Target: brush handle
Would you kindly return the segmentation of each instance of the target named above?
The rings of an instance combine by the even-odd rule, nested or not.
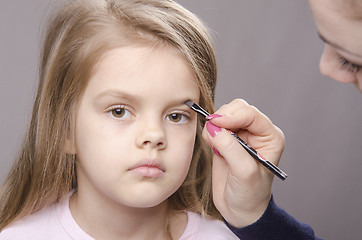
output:
[[[234,133],[229,130],[226,129],[229,133],[237,139],[237,140],[251,156],[255,159],[274,174],[282,180],[284,181],[288,176],[288,175],[275,165],[267,160],[263,157],[254,149],[241,139]],[[190,100],[185,102],[186,106],[187,105],[196,112],[205,117],[209,116],[210,114],[205,110],[197,104]]]
[[[288,175],[275,165],[269,161],[267,160],[262,156],[254,149],[241,139],[234,133],[228,130],[228,131],[231,135],[237,139],[237,140],[251,156],[259,162],[265,167],[282,180],[284,181],[288,176]]]

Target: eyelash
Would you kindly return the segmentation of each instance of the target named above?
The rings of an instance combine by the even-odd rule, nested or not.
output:
[[[173,122],[170,118],[173,114],[175,114],[179,115],[183,118],[185,118],[187,119],[183,120],[183,122],[182,122],[181,123],[182,119],[178,122],[174,122],[179,124],[185,123],[184,122],[185,121],[186,121],[190,119],[190,116],[184,113],[180,112],[174,112],[169,114],[165,117],[168,119],[172,122]]]
[[[341,65],[341,67],[352,73],[358,73],[362,68],[362,66],[360,65],[355,64],[350,62],[342,57],[339,57],[339,61]]]
[[[115,105],[113,106],[112,106],[106,109],[106,112],[112,117],[116,119],[119,119],[124,118],[124,114],[128,114],[127,113],[132,116],[131,110],[130,112],[125,106],[121,105]],[[120,109],[126,112],[122,115],[123,116],[117,117],[111,113],[113,112],[111,111],[117,110]],[[128,115],[125,117],[129,117]]]
[[[112,117],[116,119],[119,119],[124,118],[124,115],[117,117],[113,115],[112,111],[116,110],[121,109],[126,112],[123,114],[128,114],[132,115],[132,114],[125,106],[121,105],[115,105],[106,109],[106,112]],[[178,122],[176,122],[174,123],[183,123],[183,122],[188,120],[192,118],[186,113],[182,112],[172,112],[165,117],[172,122],[174,122],[169,118],[171,118],[173,114],[176,114],[181,116],[181,118],[185,118],[187,119],[182,122],[180,122],[182,119]],[[130,117],[128,116],[127,116],[125,117]]]

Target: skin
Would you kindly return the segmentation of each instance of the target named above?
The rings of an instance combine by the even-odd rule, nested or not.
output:
[[[309,0],[319,34],[325,43],[325,48],[320,61],[320,70],[322,74],[344,83],[353,83],[362,94],[362,30],[362,18],[358,19],[339,6],[340,2],[335,0]]]
[[[272,174],[254,160],[235,140],[225,129],[230,129],[247,142],[267,159],[277,165],[283,150],[285,141],[282,131],[274,125],[266,116],[243,100],[237,99],[223,106],[214,113],[222,115],[209,121],[216,127],[211,135],[205,127],[203,134],[204,139],[211,147],[217,151],[213,158],[213,185],[214,201],[216,206],[226,220],[232,225],[239,228],[247,226],[255,222],[261,217],[267,206],[270,199],[273,178]],[[360,69],[362,65],[362,34],[361,29],[362,21],[349,16],[339,10],[335,2],[331,0],[309,0],[314,15],[318,32],[325,44],[325,48],[320,61],[320,69],[321,73],[341,82],[352,83],[362,92],[362,77]],[[182,217],[177,220],[182,223]]]
[[[213,158],[213,184],[214,202],[216,206],[228,223],[239,228],[247,226],[255,222],[261,217],[268,205],[271,195],[271,191],[273,178],[273,174],[251,157],[237,141],[225,129],[231,130],[244,140],[267,159],[277,165],[279,162],[284,147],[285,141],[282,131],[274,125],[267,117],[254,107],[239,98],[230,103],[223,106],[214,113],[222,115],[223,116],[211,119],[204,130],[203,135],[206,142],[212,147],[217,150]],[[209,133],[211,123],[214,128],[221,127],[214,137],[215,132]]]
[[[215,125],[211,134],[205,129],[203,135],[210,146],[218,152],[214,156],[214,170],[213,174],[214,194],[214,200],[215,204],[226,220],[232,225],[239,228],[247,226],[258,220],[265,210],[270,199],[273,177],[243,150],[224,128],[232,130],[271,162],[278,165],[285,143],[284,136],[280,129],[273,125],[269,119],[255,108],[242,100],[236,100],[222,107],[215,113],[222,115],[209,121],[220,128],[215,137]],[[334,0],[309,0],[311,5],[319,35],[325,43],[325,48],[320,61],[320,69],[321,73],[338,81],[346,83],[353,83],[362,94],[362,18],[358,19],[342,10],[340,4],[346,4],[345,2]]]
[[[76,116],[75,139],[74,151],[78,158],[77,172],[78,180],[78,191],[71,196],[70,209],[75,220],[82,229],[96,239],[166,239],[165,233],[159,229],[165,229],[167,214],[167,198],[177,190],[184,180],[190,166],[196,134],[197,115],[183,103],[189,99],[198,103],[199,97],[199,89],[193,74],[181,54],[176,50],[167,46],[152,47],[143,45],[135,45],[113,50],[107,53],[96,67],[80,100]],[[176,239],[180,237],[187,223],[187,216],[183,213],[170,218],[172,236]],[[149,164],[158,165],[150,168]]]

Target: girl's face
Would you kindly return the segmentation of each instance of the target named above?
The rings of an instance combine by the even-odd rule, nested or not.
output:
[[[159,205],[178,189],[183,182],[188,172],[193,152],[196,134],[197,115],[183,103],[189,99],[198,102],[200,97],[199,88],[193,73],[182,55],[175,49],[169,46],[155,47],[134,45],[112,50],[104,56],[96,67],[80,100],[76,116],[75,141],[75,151],[77,155],[78,163],[77,167],[78,189],[77,195],[88,201],[106,202],[134,208],[147,208]]]
[[[319,34],[325,43],[325,48],[320,61],[320,69],[321,73],[334,79],[341,82],[352,83],[362,92],[362,19],[357,19],[352,16],[348,16],[347,11],[341,9],[339,5],[340,4],[333,0],[310,0],[310,4],[314,15]]]

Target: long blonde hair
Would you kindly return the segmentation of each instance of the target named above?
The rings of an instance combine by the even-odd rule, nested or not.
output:
[[[217,72],[214,53],[207,28],[195,15],[171,0],[72,0],[66,2],[56,9],[48,25],[42,50],[38,91],[35,100],[30,125],[18,158],[1,188],[0,217],[0,231],[12,222],[57,202],[71,190],[77,188],[76,169],[76,156],[65,153],[65,144],[72,136],[75,115],[74,110],[80,96],[85,87],[94,66],[104,53],[114,48],[137,41],[153,43],[166,43],[180,50],[193,70],[200,88],[200,105],[212,113]],[[199,120],[193,159],[189,172],[183,184],[169,199],[171,210],[189,210],[218,217],[218,212],[212,202],[211,179],[211,152],[202,140],[201,135],[203,120]]]

